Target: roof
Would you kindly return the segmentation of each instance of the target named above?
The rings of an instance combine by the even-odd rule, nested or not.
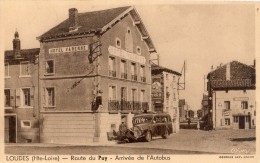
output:
[[[20,52],[22,58],[28,58],[33,57],[37,55],[39,55],[40,49],[41,48],[34,48],[30,49],[21,49]],[[13,58],[14,56],[14,51],[12,50],[6,50],[5,53],[5,59]]]
[[[232,61],[214,70],[209,73],[208,72],[207,79],[209,80],[210,86],[211,88],[216,89],[238,89],[251,88],[255,88],[255,68],[251,66],[247,65],[237,61]],[[230,65],[230,74],[229,72],[230,79],[227,79],[227,65]]]
[[[92,33],[96,34],[97,33],[101,33],[101,34],[107,31],[114,25],[121,20],[128,14],[130,14],[135,22],[136,22],[136,27],[138,28],[142,35],[150,50],[151,51],[156,51],[151,39],[138,14],[134,7],[130,6],[115,8],[110,9],[97,11],[81,13],[78,13],[78,26],[79,26],[78,30],[71,32],[69,30],[69,19],[65,20],[48,31],[37,38],[41,41],[45,41],[53,39],[58,39],[64,37],[82,35],[86,35]]]
[[[166,72],[178,75],[179,76],[181,76],[181,73],[178,72],[170,69],[168,68],[167,68],[154,64],[151,65],[152,73],[153,74],[155,74],[160,73],[165,71]]]

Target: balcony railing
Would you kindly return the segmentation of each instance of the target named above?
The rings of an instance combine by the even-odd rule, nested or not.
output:
[[[127,73],[121,73],[121,78],[123,79],[127,79]]]
[[[146,77],[141,76],[141,82],[146,82]]]
[[[109,76],[116,77],[116,71],[110,70],[109,71]]]
[[[111,112],[128,111],[128,112],[135,111],[141,111],[148,110],[149,108],[148,102],[131,101],[125,101],[111,100],[110,102],[109,100],[108,106],[108,110]]]
[[[137,75],[131,75],[131,80],[137,81]]]

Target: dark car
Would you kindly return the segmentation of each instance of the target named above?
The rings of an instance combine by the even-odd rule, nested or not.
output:
[[[170,115],[165,113],[158,114],[152,113],[143,113],[145,114],[140,114],[133,117],[132,124],[133,122],[133,127],[127,130],[124,134],[119,136],[121,140],[124,139],[128,139],[129,142],[143,140],[148,142],[152,140],[152,137],[155,137],[160,136],[165,139],[171,134],[173,133],[172,121]]]

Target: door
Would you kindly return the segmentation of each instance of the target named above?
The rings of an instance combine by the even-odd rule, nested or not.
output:
[[[16,117],[14,116],[6,116],[5,119],[5,142],[8,143],[16,143]]]
[[[245,129],[245,116],[239,116],[239,129]]]

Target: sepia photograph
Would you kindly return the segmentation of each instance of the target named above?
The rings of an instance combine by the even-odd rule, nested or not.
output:
[[[259,50],[259,39],[260,5],[255,2],[231,2],[183,3],[147,1],[132,3],[124,1],[114,3],[81,0],[83,1],[1,1],[1,28],[2,41],[1,76],[3,76],[1,101],[3,105],[1,135],[3,142],[3,153],[7,162],[14,161],[55,162],[83,160],[108,161],[142,160],[147,161],[163,160],[173,162],[175,155],[188,156],[206,156],[235,161],[254,162],[256,157],[257,98],[256,85],[256,68]]]

